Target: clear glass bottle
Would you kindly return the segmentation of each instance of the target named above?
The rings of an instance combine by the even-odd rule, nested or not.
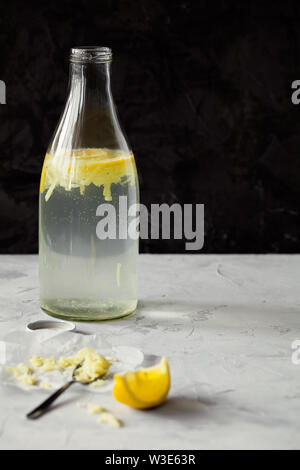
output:
[[[110,48],[96,47],[80,47],[71,49],[69,89],[65,107],[47,152],[42,171],[40,191],[39,236],[39,254],[40,300],[42,309],[49,314],[60,318],[95,321],[122,317],[134,311],[137,305],[137,277],[138,239],[119,233],[120,224],[124,228],[124,203],[122,217],[119,213],[121,199],[128,207],[139,202],[138,178],[133,154],[120,127],[110,88],[110,69],[112,54]],[[116,215],[115,237],[102,235],[99,224],[109,214],[98,207],[105,204],[112,207]]]

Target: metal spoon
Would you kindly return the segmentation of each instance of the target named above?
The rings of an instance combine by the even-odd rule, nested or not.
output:
[[[83,385],[88,385],[96,381],[100,378],[100,376],[90,381],[84,382],[83,382],[76,380],[76,372],[82,367],[82,363],[81,363],[76,366],[76,367],[73,372],[71,381],[67,383],[62,387],[54,393],[46,400],[36,408],[28,414],[26,415],[28,419],[34,420],[40,418],[47,410],[52,403],[63,393],[71,386],[76,383],[79,383]]]

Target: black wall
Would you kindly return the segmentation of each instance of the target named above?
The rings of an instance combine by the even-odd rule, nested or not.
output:
[[[112,47],[114,53],[113,90],[120,117],[135,153],[140,176],[142,201],[146,204],[157,202],[204,203],[206,210],[206,235],[204,252],[244,253],[249,252],[299,252],[300,108],[291,103],[291,82],[300,78],[300,4],[299,0],[247,1],[130,0],[126,1],[100,0],[95,1],[65,0],[38,3],[12,0],[0,9],[0,78],[7,84],[7,105],[0,105],[0,252],[5,253],[32,253],[37,251],[37,213],[39,176],[45,151],[63,106],[68,78],[67,56],[71,45],[104,45]],[[184,242],[142,241],[142,252],[179,252],[184,250]]]

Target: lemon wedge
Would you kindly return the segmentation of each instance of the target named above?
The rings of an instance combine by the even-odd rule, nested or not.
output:
[[[170,387],[170,375],[168,362],[166,357],[163,357],[160,363],[154,367],[146,368],[142,368],[136,371],[124,373],[123,375],[114,375],[115,383],[114,381],[113,395],[116,400],[133,408],[140,409],[145,409],[155,407],[161,404],[166,400]]]

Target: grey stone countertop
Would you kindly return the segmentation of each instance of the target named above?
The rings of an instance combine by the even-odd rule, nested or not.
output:
[[[266,449],[295,449],[300,447],[300,366],[292,358],[294,341],[300,338],[300,255],[141,255],[140,260],[139,307],[135,315],[112,322],[78,324],[78,329],[84,333],[95,333],[103,336],[113,345],[135,346],[148,354],[167,355],[171,366],[172,385],[168,401],[161,407],[146,412],[134,410],[113,400],[110,394],[105,399],[111,409],[126,424],[119,429],[97,423],[75,406],[82,391],[77,389],[62,397],[56,410],[33,422],[26,420],[25,413],[47,396],[45,390],[38,390],[34,394],[0,383],[0,449]],[[0,339],[13,330],[23,328],[30,321],[48,318],[39,308],[37,256],[8,256],[0,256]]]

